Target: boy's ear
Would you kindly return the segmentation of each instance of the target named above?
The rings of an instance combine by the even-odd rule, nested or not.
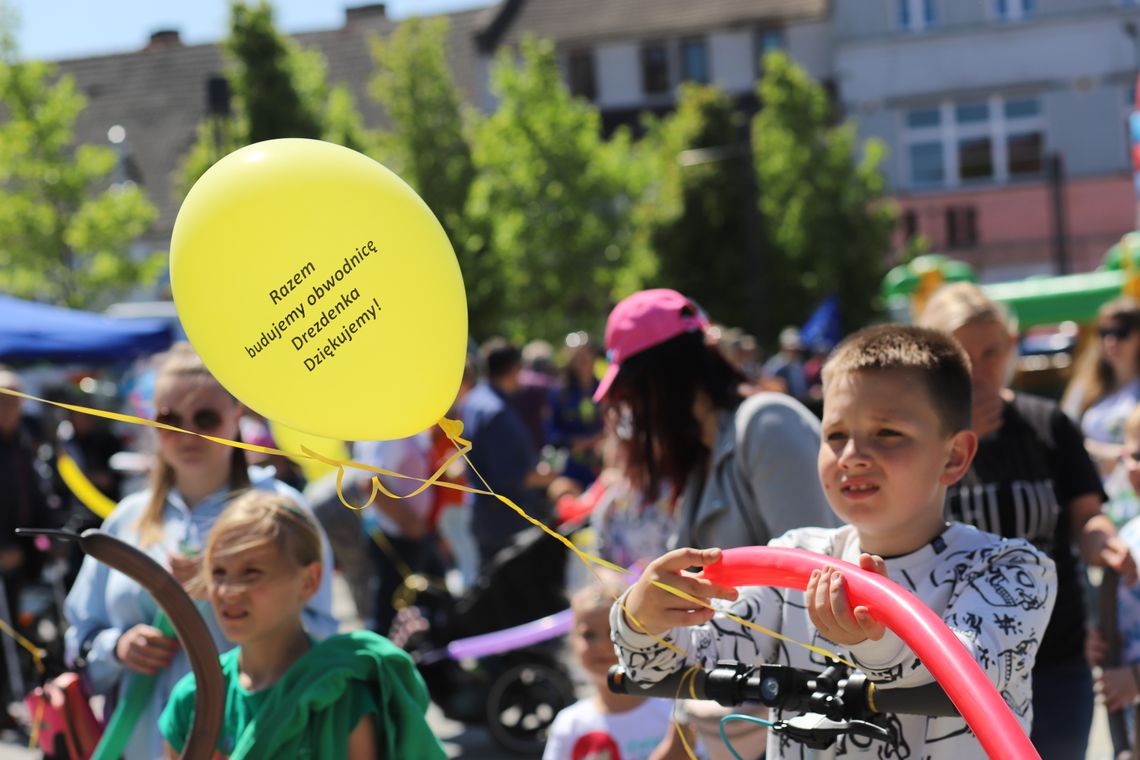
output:
[[[967,472],[976,454],[978,447],[978,437],[972,430],[963,430],[954,434],[950,439],[948,456],[940,480],[943,485],[950,485],[961,479]]]
[[[321,562],[313,562],[303,568],[302,572],[303,574],[302,593],[305,601],[307,602],[315,595],[319,588],[322,576],[323,568]]]

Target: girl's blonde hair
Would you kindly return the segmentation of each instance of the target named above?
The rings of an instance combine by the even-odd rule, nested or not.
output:
[[[571,597],[570,607],[576,620],[587,613],[600,609],[609,609],[617,598],[625,591],[628,586],[621,577],[611,571],[599,570],[597,580],[582,588]]]
[[[967,282],[958,282],[941,286],[930,298],[917,321],[918,326],[936,329],[951,333],[969,324],[988,322],[997,323],[1012,332],[1016,327],[1015,323],[1005,306],[993,300],[977,285]]]
[[[160,455],[156,455],[156,460],[150,474],[150,497],[137,523],[140,543],[144,548],[162,540],[162,519],[165,502],[174,481],[174,472],[170,464],[162,459]],[[173,345],[170,350],[160,357],[155,382],[168,377],[203,377],[217,383],[193,347],[188,342],[180,342]],[[244,452],[236,447],[231,449],[229,483],[231,491],[239,491],[249,487],[249,481]]]
[[[1062,403],[1065,408],[1075,407],[1078,411],[1078,420],[1091,407],[1115,389],[1117,385],[1114,370],[1103,355],[1100,339],[1095,339],[1082,350],[1076,363],[1072,379],[1066,389]],[[1140,328],[1140,302],[1130,296],[1123,296],[1103,304],[1098,311],[1097,318],[1098,325],[1112,322],[1127,326],[1134,330]]]
[[[229,503],[216,520],[209,534],[205,550],[204,572],[208,572],[209,565],[215,557],[236,555],[267,543],[301,567],[322,562],[322,548],[319,531],[312,517],[291,498],[271,491],[251,489]]]

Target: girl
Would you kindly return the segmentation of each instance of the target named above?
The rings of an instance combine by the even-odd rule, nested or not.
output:
[[[1103,476],[1111,472],[1118,462],[1122,449],[1124,420],[1140,400],[1140,303],[1126,295],[1106,303],[1097,311],[1097,339],[1081,355],[1075,375],[1066,391],[1063,403],[1066,412],[1079,421],[1087,449]]]
[[[128,760],[152,760],[161,755],[161,738],[155,725],[175,683],[189,671],[189,662],[172,639],[153,626],[158,609],[153,599],[135,581],[87,557],[65,602],[65,613],[70,624],[66,639],[69,661],[80,660],[95,692],[122,696],[132,672],[158,676],[152,696],[138,719],[124,755]],[[102,530],[140,547],[183,581],[197,574],[201,562],[196,553],[221,510],[234,493],[253,487],[293,495],[297,492],[274,479],[271,470],[248,469],[243,451],[211,442],[197,436],[158,429],[156,459],[148,490],[127,496],[104,522]],[[186,430],[236,440],[243,407],[217,382],[188,343],[180,343],[161,359],[153,392],[157,421]],[[336,632],[337,623],[331,612],[330,564],[305,613],[309,631],[321,638]],[[204,601],[198,604],[221,652],[231,648]]]
[[[679,546],[722,547],[761,545],[793,528],[805,526],[833,527],[837,522],[825,499],[816,469],[820,436],[819,421],[797,400],[778,393],[758,393],[744,399],[740,390],[746,379],[707,340],[708,320],[694,302],[675,290],[655,289],[634,293],[617,304],[608,316],[605,338],[610,365],[593,397],[618,409],[617,433],[624,439],[625,471],[630,485],[647,506],[636,519],[654,523],[653,532],[664,537],[670,550]],[[683,708],[715,760],[720,760],[719,719],[729,710],[693,700]],[[763,734],[757,731],[733,744],[759,755],[765,746]],[[657,757],[684,757],[684,749],[671,731]],[[651,535],[648,530],[628,522],[625,529]]]
[[[426,688],[409,656],[384,638],[365,630],[333,637],[317,644],[303,627],[302,610],[318,589],[322,574],[322,548],[316,523],[289,498],[265,492],[249,492],[230,504],[216,522],[207,542],[203,572],[196,584],[204,584],[217,621],[237,647],[220,657],[227,690],[223,727],[215,747],[221,758],[293,757],[368,759],[445,757],[424,716],[428,703]],[[179,681],[158,723],[166,742],[166,757],[177,757],[185,745],[193,718],[195,683],[192,673]]]

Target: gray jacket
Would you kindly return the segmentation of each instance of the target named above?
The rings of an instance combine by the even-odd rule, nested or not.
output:
[[[791,529],[810,526],[835,527],[840,524],[825,499],[816,468],[821,432],[817,418],[799,402],[784,394],[763,392],[747,398],[734,412],[721,412],[710,473],[696,472],[689,476],[681,501],[681,523],[676,545],[702,548],[762,545]]]

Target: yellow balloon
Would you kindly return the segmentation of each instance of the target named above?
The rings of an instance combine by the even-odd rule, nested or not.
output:
[[[193,187],[181,207],[173,231],[169,261],[173,294],[184,330],[212,373],[238,399],[263,416],[300,431],[338,440],[383,440],[406,437],[427,428],[445,414],[456,395],[462,375],[467,336],[466,298],[460,270],[447,236],[431,211],[407,184],[382,165],[355,151],[323,141],[290,138],[261,142],[237,150],[212,166]]]
[[[98,490],[82,471],[74,459],[61,450],[57,457],[57,468],[62,480],[77,499],[94,514],[101,518],[106,518],[116,506],[115,502]]]
[[[350,460],[350,453],[347,445],[344,441],[312,436],[271,421],[270,430],[277,448],[297,454],[303,454],[302,446],[328,459],[343,461]],[[289,457],[300,466],[306,479],[311,482],[336,469],[332,466],[304,456]]]

